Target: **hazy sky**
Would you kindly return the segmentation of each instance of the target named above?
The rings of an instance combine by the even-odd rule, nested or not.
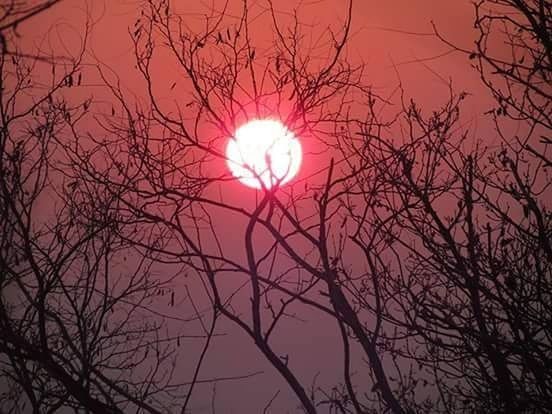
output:
[[[489,101],[478,97],[482,89],[477,75],[470,67],[466,57],[456,53],[447,54],[449,49],[430,34],[432,20],[446,38],[468,49],[473,41],[472,4],[467,0],[355,0],[353,8],[353,25],[347,55],[352,62],[365,62],[367,80],[381,96],[391,96],[400,79],[408,94],[430,107],[448,98],[448,81],[452,79],[455,90],[465,90],[473,95],[465,109],[464,121],[469,129],[478,134],[488,131],[489,126],[476,123],[473,118],[489,105]],[[100,63],[117,74],[125,88],[139,95],[143,92],[134,64],[129,31],[139,14],[139,1],[91,1],[87,3],[75,0],[65,2],[22,30],[22,43],[51,44],[74,51],[80,43],[79,35],[88,15],[93,22],[85,59],[90,64]],[[246,374],[257,371],[265,371],[262,375],[237,382],[219,382],[216,387],[215,405],[218,413],[258,413],[276,391],[280,393],[273,406],[273,413],[295,412],[296,402],[283,382],[264,360],[248,339],[234,327],[224,324],[219,331],[226,335],[218,338],[210,352],[200,378]],[[275,346],[291,356],[290,362],[307,385],[318,374],[317,382],[322,385],[332,384],[340,374],[341,359],[336,358],[335,337],[337,330],[329,319],[302,313],[301,318],[308,322],[295,321],[285,324],[285,332],[275,336]],[[274,0],[275,6],[283,11],[303,4],[300,14],[305,24],[312,24],[313,37],[345,16],[345,0],[310,1]],[[213,385],[199,386],[193,401],[192,413],[211,413]],[[189,363],[193,363],[197,345],[191,341],[183,345],[179,372],[184,382],[190,379]],[[90,67],[86,93],[93,94],[95,98],[101,100],[104,93],[93,74],[94,68]],[[191,15],[205,7],[203,2],[184,1],[195,4],[185,11]],[[174,68],[166,67],[166,76],[171,79],[180,76]],[[259,42],[271,35],[257,26]],[[263,8],[263,0],[254,2],[259,10]],[[237,0],[230,0],[230,8],[241,3]],[[194,331],[198,328],[186,326],[181,328]],[[198,293],[197,303],[203,302]],[[183,312],[190,310],[182,305]]]

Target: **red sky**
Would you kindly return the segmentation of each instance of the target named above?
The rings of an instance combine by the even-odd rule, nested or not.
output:
[[[469,0],[355,0],[353,11],[353,27],[347,53],[352,62],[364,61],[367,67],[366,78],[382,96],[389,96],[398,84],[399,76],[408,94],[429,107],[446,99],[448,90],[444,80],[452,79],[455,90],[466,90],[473,95],[465,109],[464,120],[475,133],[484,134],[490,126],[474,122],[473,118],[485,109],[489,102],[480,98],[482,90],[477,75],[470,67],[466,57],[457,53],[437,57],[450,50],[433,36],[429,36],[432,20],[446,38],[466,48],[473,42],[472,6]],[[65,2],[22,30],[22,43],[50,40],[57,48],[61,45],[73,50],[81,42],[78,35],[89,15],[93,20],[86,58],[89,63],[100,62],[118,75],[125,87],[139,95],[143,93],[133,62],[132,46],[128,32],[139,14],[139,1],[75,1]],[[227,326],[223,331],[228,334],[215,343],[201,377],[236,375],[258,370],[266,371],[262,376],[236,383],[218,383],[216,392],[218,412],[229,413],[257,412],[278,388],[282,390],[273,412],[282,412],[286,408],[293,412],[294,402],[287,388],[244,336],[239,334],[235,327]],[[320,371],[319,383],[331,383],[341,363],[333,357],[332,337],[327,330],[315,328],[329,322],[310,315],[301,315],[305,319],[314,318],[316,323],[307,326],[299,322],[286,324],[286,332],[277,339],[283,349],[293,349],[293,363],[306,383]],[[345,16],[344,0],[303,1],[302,21],[313,24],[313,35],[329,26],[336,27],[336,17]],[[194,399],[194,413],[210,412],[212,389],[210,385],[199,389]],[[100,100],[104,93],[91,74],[87,84],[87,91]],[[296,7],[300,2],[289,0],[275,0],[275,6],[283,10]],[[166,74],[168,78],[178,76],[176,70],[168,66]],[[258,38],[261,43],[269,33],[258,28]],[[197,9],[202,9],[202,2],[185,1]],[[186,373],[186,361],[182,360],[182,372]],[[195,344],[188,344],[191,353],[195,348]],[[230,0],[231,7],[241,2]],[[191,14],[197,10],[185,10]]]

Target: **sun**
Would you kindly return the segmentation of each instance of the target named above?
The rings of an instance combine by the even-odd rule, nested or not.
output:
[[[276,185],[281,185],[292,179],[298,172],[302,158],[302,149],[299,141],[280,121],[269,119],[257,119],[248,122],[237,129],[233,137],[229,139],[226,151],[227,162],[231,172],[244,185],[255,188],[271,188]]]

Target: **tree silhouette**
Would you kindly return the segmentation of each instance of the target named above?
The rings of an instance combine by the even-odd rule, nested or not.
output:
[[[475,4],[475,27],[480,33],[472,51],[453,46],[435,27],[435,35],[470,60],[498,105],[489,112],[501,142],[498,149],[468,135],[461,125],[461,110],[470,95],[452,90],[440,108],[423,108],[403,91],[396,111],[366,83],[363,64],[353,65],[346,55],[354,4],[347,3],[344,24],[314,40],[297,12],[283,13],[269,0],[266,8],[242,2],[239,10],[214,7],[195,21],[167,0],[146,0],[130,33],[144,94],[131,94],[109,70],[98,70],[114,101],[105,116],[95,118],[100,131],[89,133],[80,125],[87,103],[73,107],[58,98],[54,87],[25,115],[48,131],[42,145],[34,148],[36,125],[19,148],[9,127],[4,128],[2,199],[2,291],[18,290],[17,299],[2,299],[2,363],[13,392],[25,392],[36,411],[66,405],[100,412],[188,410],[219,323],[229,323],[245,335],[290,388],[306,413],[545,412],[551,410],[552,262],[550,196],[550,8],[546,1],[483,0]],[[306,157],[321,165],[305,178],[269,188],[263,185],[251,198],[234,196],[238,185],[226,168],[225,142],[245,120],[276,117],[306,142]],[[298,373],[293,344],[284,348],[278,340],[292,320],[308,314],[333,322],[312,328],[326,331],[343,366],[329,389]],[[204,332],[201,351],[185,357],[193,362],[189,382],[177,383],[164,375],[180,363],[169,318],[159,313],[156,300],[168,281],[177,288],[170,293],[171,306],[183,290]],[[51,219],[30,214],[40,192],[53,192],[60,202]],[[59,87],[69,87],[79,72],[78,59]],[[112,273],[131,265],[135,269],[120,278],[116,289]],[[504,40],[510,49],[504,56],[495,54],[495,42]],[[204,296],[209,311],[199,310],[192,298]],[[269,24],[271,40],[254,35]],[[133,258],[124,265],[119,260],[126,254]]]
[[[170,363],[174,349],[168,345],[175,341],[161,329],[167,316],[156,310],[157,293],[170,290],[168,277],[160,281],[150,273],[152,258],[142,257],[126,261],[133,256],[132,248],[117,238],[113,228],[119,224],[111,214],[114,198],[99,185],[84,185],[69,170],[62,150],[70,136],[80,131],[79,122],[87,112],[92,101],[70,99],[70,90],[82,83],[82,61],[89,27],[84,28],[82,49],[78,56],[60,56],[49,50],[26,50],[19,47],[17,28],[59,1],[29,2],[14,1],[3,7],[0,21],[2,52],[0,57],[1,117],[0,144],[0,332],[0,411],[9,413],[30,412],[55,412],[73,408],[75,412],[121,413],[133,407],[144,412],[160,412],[160,407],[169,405],[165,397],[159,404],[160,395],[171,391]],[[48,81],[42,76],[50,73]]]

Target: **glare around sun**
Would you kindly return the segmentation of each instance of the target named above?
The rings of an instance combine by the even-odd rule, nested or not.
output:
[[[229,139],[226,151],[227,162],[231,172],[244,185],[255,188],[260,188],[264,187],[269,188],[289,182],[297,173],[301,164],[302,154],[301,146],[297,138],[279,121],[270,119],[259,119],[248,122],[237,129],[234,136]]]

